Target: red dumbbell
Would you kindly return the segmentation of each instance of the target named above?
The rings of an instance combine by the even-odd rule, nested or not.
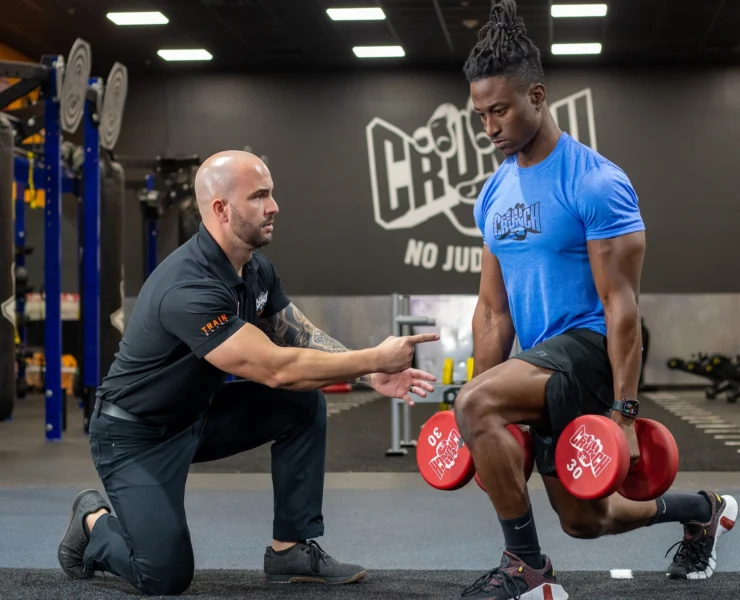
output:
[[[571,494],[582,499],[589,500],[608,497],[616,492],[628,499],[642,501],[654,499],[665,493],[671,486],[678,472],[679,454],[675,440],[667,428],[656,421],[638,418],[634,424],[641,455],[640,459],[631,467],[627,441],[622,429],[610,418],[599,415],[585,415],[576,419],[568,425],[560,436],[556,450],[555,463],[560,481]]]
[[[435,413],[422,427],[417,443],[416,454],[417,465],[421,475],[426,482],[436,489],[448,491],[460,489],[466,485],[474,477],[475,469],[471,455],[461,436],[452,410]]]

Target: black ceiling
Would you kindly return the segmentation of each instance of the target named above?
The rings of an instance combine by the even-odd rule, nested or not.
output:
[[[477,29],[487,20],[492,0],[262,0],[15,0],[0,20],[0,41],[35,59],[46,53],[66,54],[77,36],[91,43],[96,75],[105,75],[115,60],[127,65],[131,73],[197,69],[224,70],[297,70],[367,68],[373,65],[444,68],[461,65],[476,39]],[[541,48],[546,65],[572,64],[727,63],[740,64],[740,0],[600,0],[610,4],[606,19],[551,19],[548,0],[518,0],[519,14],[524,18],[530,35]],[[108,11],[159,10],[171,20],[167,26],[117,27],[104,16]],[[347,7],[380,5],[388,17],[384,22],[332,22],[324,11],[331,7]],[[159,48],[176,48],[204,47],[215,56],[208,64],[166,63],[155,54]],[[602,42],[604,53],[594,57],[553,57],[549,51],[551,42]],[[354,45],[402,44],[406,52],[406,58],[358,60],[351,51]],[[464,24],[469,20],[478,21],[470,28]]]

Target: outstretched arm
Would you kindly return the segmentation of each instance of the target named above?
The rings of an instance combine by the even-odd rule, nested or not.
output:
[[[345,346],[312,324],[294,304],[290,303],[286,308],[272,316],[260,321],[258,326],[274,343],[280,346],[307,348],[332,353],[343,353],[349,351]],[[425,398],[428,392],[434,392],[434,387],[429,383],[437,380],[433,375],[417,369],[409,368],[401,373],[389,375],[381,373],[375,373],[359,377],[350,383],[365,385],[388,397],[399,398],[414,405],[410,392]]]
[[[291,302],[285,309],[259,322],[258,327],[276,344],[280,346],[307,348],[333,353],[347,352],[348,350],[344,345],[313,325],[299,309]],[[370,386],[370,375],[365,375],[353,381],[352,383]]]

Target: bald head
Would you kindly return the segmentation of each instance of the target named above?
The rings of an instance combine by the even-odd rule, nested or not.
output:
[[[196,198],[201,216],[205,220],[211,214],[213,201],[217,199],[233,202],[240,196],[245,197],[251,194],[254,190],[258,189],[261,182],[269,177],[269,172],[263,161],[254,154],[243,151],[223,151],[209,157],[199,168],[196,175],[194,184]]]
[[[273,182],[269,171],[263,161],[252,153],[241,151],[224,151],[209,157],[199,168],[194,181],[195,195],[203,224],[229,256],[236,253],[243,257],[250,256],[251,251],[270,243],[272,239],[273,222],[279,209],[273,195]]]

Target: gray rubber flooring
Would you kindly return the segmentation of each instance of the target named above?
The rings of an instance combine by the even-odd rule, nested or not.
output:
[[[473,483],[458,492],[444,493],[433,490],[326,490],[324,505],[326,535],[318,541],[325,550],[337,558],[373,569],[465,570],[486,571],[499,563],[503,546],[501,529],[487,496]],[[261,569],[264,550],[272,538],[272,491],[193,491],[186,494],[186,508],[195,551],[196,569]],[[598,540],[576,540],[563,533],[543,490],[534,490],[530,493],[542,550],[549,554],[557,571],[609,571],[613,569],[630,569],[636,571],[662,571],[671,560],[664,558],[666,550],[681,538],[683,528],[676,524],[664,524]],[[0,490],[0,568],[39,569],[58,568],[55,549],[68,524],[70,506],[77,489],[25,489]],[[739,537],[736,529],[719,540],[717,571],[740,571]]]

